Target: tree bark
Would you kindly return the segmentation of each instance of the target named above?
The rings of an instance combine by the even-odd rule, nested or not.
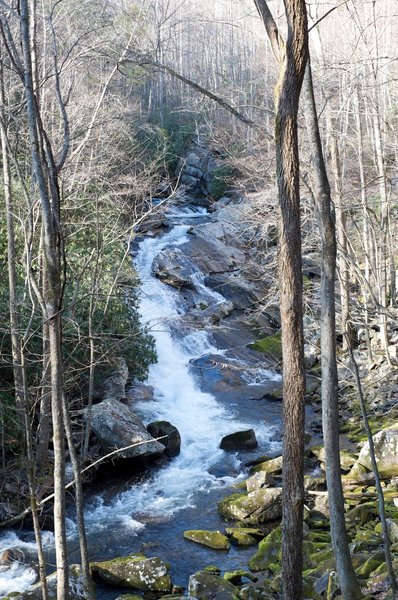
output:
[[[360,588],[352,564],[349,549],[344,516],[344,498],[342,489],[339,444],[338,376],[337,371],[336,348],[335,299],[336,265],[336,250],[335,219],[319,130],[310,63],[308,61],[303,90],[307,129],[312,152],[314,191],[318,211],[322,245],[321,290],[321,355],[322,381],[321,385],[323,434],[326,458],[325,462],[331,525],[331,535],[340,587],[344,600],[351,600],[361,597]]]
[[[302,596],[302,544],[304,495],[303,482],[304,416],[305,387],[302,300],[302,274],[298,139],[297,118],[300,94],[308,53],[307,17],[305,3],[301,0],[285,0],[288,29],[285,60],[282,65],[276,96],[277,113],[275,129],[277,177],[281,219],[279,241],[279,272],[283,359],[283,409],[284,427],[283,450],[282,563],[282,580],[283,596],[285,600],[296,600]]]
[[[279,273],[283,360],[283,420],[284,426],[283,449],[282,541],[282,587],[284,600],[296,600],[302,597],[302,544],[304,493],[303,476],[305,382],[302,298],[301,225],[300,203],[298,138],[297,119],[299,100],[308,54],[308,34],[306,6],[304,0],[285,0],[288,34],[286,44],[282,41],[266,0],[255,0],[256,7],[263,21],[274,52],[280,62],[280,75],[275,91],[276,118],[275,131],[277,179],[281,218],[279,236]]]

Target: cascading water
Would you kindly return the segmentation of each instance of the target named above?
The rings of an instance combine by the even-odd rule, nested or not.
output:
[[[143,322],[148,326],[156,341],[158,362],[150,367],[148,382],[154,389],[154,400],[136,404],[134,408],[146,422],[153,420],[167,420],[177,427],[181,434],[182,442],[180,455],[155,472],[143,483],[131,486],[109,499],[101,495],[92,500],[86,511],[86,523],[90,545],[95,547],[95,555],[116,555],[120,552],[134,551],[136,535],[145,537],[144,524],[152,519],[167,520],[175,513],[194,507],[209,490],[226,486],[232,479],[227,475],[216,476],[217,465],[229,462],[231,469],[237,471],[238,461],[235,455],[226,455],[219,447],[222,436],[235,431],[253,427],[260,442],[266,442],[273,433],[273,428],[260,425],[255,414],[249,422],[238,420],[228,407],[221,405],[211,394],[200,392],[190,371],[190,360],[206,353],[220,353],[211,343],[203,330],[185,332],[177,337],[178,321],[183,311],[178,291],[164,284],[152,274],[152,263],[156,256],[168,246],[178,246],[188,241],[189,225],[175,225],[164,237],[147,238],[141,242],[136,259],[136,266],[141,282],[141,313]],[[10,572],[0,574],[0,593],[25,589],[32,581],[30,570],[19,566],[18,580],[15,584],[9,580]],[[192,280],[198,291],[214,304],[225,301],[221,295],[206,288],[200,273],[193,272]],[[21,547],[20,539],[14,534],[5,534],[0,540],[0,548]],[[76,531],[71,520],[69,535],[70,545],[75,545]],[[173,215],[185,219],[198,214],[185,212]]]

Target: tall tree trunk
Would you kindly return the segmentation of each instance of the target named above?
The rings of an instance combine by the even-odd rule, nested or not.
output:
[[[279,242],[279,272],[283,359],[283,409],[284,427],[283,450],[283,504],[282,527],[282,578],[284,600],[296,600],[302,596],[302,542],[304,491],[303,486],[304,416],[305,387],[302,300],[302,275],[298,139],[297,118],[300,94],[308,52],[307,18],[305,2],[301,0],[285,0],[288,29],[286,51],[276,92],[277,109],[275,130],[277,177],[281,218]]]
[[[38,137],[43,133],[34,91],[31,51],[29,12],[28,0],[21,0],[20,8],[21,39],[23,55],[23,77],[25,92],[33,171],[40,196],[40,202],[43,226],[43,245],[45,265],[45,278],[43,291],[46,313],[43,317],[48,321],[51,382],[51,405],[53,432],[54,462],[54,524],[57,576],[57,600],[66,600],[69,594],[67,552],[66,547],[65,504],[65,462],[64,423],[62,409],[62,390],[61,317],[60,309],[61,299],[61,278],[59,242],[60,230],[59,199],[54,196],[54,183],[57,174],[53,172],[53,165],[47,163],[45,171],[43,164],[45,159],[41,152],[43,140]]]
[[[280,64],[280,75],[275,91],[276,116],[275,133],[278,192],[281,215],[279,238],[279,273],[283,360],[283,420],[284,426],[283,453],[282,540],[282,578],[283,596],[285,600],[296,600],[302,597],[302,544],[304,493],[303,474],[305,384],[302,294],[301,229],[297,116],[301,89],[308,55],[308,33],[306,8],[304,0],[285,0],[288,33],[285,45],[265,0],[255,0],[256,7],[264,23],[275,56]]]
[[[341,331],[343,335],[343,349],[348,350],[347,340],[348,338],[352,347],[355,342],[355,331],[352,325],[351,319],[350,300],[350,276],[348,255],[349,249],[347,235],[346,215],[343,204],[342,179],[340,153],[337,138],[333,126],[331,115],[329,121],[330,148],[334,178],[334,202],[336,214],[336,229],[338,245],[337,262],[340,284],[341,306]]]
[[[352,564],[349,549],[344,516],[344,499],[342,487],[339,448],[339,427],[338,382],[336,352],[335,297],[336,265],[336,247],[335,224],[329,182],[324,161],[314,94],[310,62],[308,62],[303,89],[307,129],[312,152],[314,193],[317,203],[322,244],[321,305],[321,350],[322,382],[321,386],[323,434],[326,458],[325,462],[331,525],[331,534],[338,576],[343,598],[347,600],[353,600],[362,596]]]

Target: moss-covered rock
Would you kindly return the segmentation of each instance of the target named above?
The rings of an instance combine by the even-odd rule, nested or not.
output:
[[[251,492],[261,488],[270,486],[274,482],[273,478],[271,474],[265,471],[260,471],[255,473],[245,481],[245,486],[248,492]]]
[[[386,477],[398,476],[398,425],[385,429],[381,430],[373,436],[377,464],[380,475]],[[359,465],[370,471],[372,468],[369,449],[369,443],[366,441],[362,448],[355,466]]]
[[[232,545],[246,547],[251,546],[257,544],[257,539],[252,535],[247,533],[243,530],[236,529],[230,536],[230,541]]]
[[[218,504],[218,510],[221,515],[227,518],[236,519],[244,522],[250,525],[260,525],[268,521],[278,519],[281,515],[281,502],[282,490],[279,488],[262,488],[247,494],[234,494],[222,500]]]
[[[279,333],[263,338],[257,340],[253,343],[249,345],[250,348],[259,352],[271,355],[278,358],[282,358],[282,348],[281,335],[282,334]]]
[[[224,575],[224,579],[230,582],[235,585],[239,585],[241,584],[243,579],[249,580],[250,581],[255,582],[257,581],[257,577],[250,573],[246,571],[240,569],[230,572],[226,572]]]
[[[278,561],[279,554],[281,549],[281,530],[279,527],[274,530],[259,543],[257,552],[249,561],[248,565],[251,571],[261,571],[269,569],[270,565]]]
[[[346,516],[347,520],[353,523],[360,523],[364,524],[373,519],[378,515],[378,508],[376,502],[366,502],[356,506],[347,512]]]
[[[270,474],[274,474],[282,471],[282,456],[273,459],[269,459],[254,466],[251,470],[253,473],[257,473],[263,471]]]
[[[357,568],[356,572],[358,576],[367,578],[372,573],[377,570],[377,568],[384,563],[385,559],[384,552],[378,551],[371,556],[358,568]]]
[[[213,549],[222,550],[229,550],[230,544],[228,538],[223,534],[219,531],[197,530],[188,530],[184,532],[184,538],[186,539]]]
[[[170,577],[168,573],[168,566],[159,558],[148,558],[142,555],[131,555],[123,557],[119,557],[109,561],[90,563],[91,571],[104,581],[115,586],[127,587],[147,591],[158,591],[169,592],[172,586]]]
[[[189,595],[200,600],[212,600],[213,598],[217,598],[217,600],[237,600],[238,596],[237,594],[238,590],[233,584],[223,578],[202,569],[189,577],[188,591]]]

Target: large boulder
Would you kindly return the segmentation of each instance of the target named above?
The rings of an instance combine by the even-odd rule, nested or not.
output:
[[[234,246],[228,246],[221,241],[217,240],[209,240],[198,236],[192,235],[187,243],[178,246],[182,254],[190,259],[198,268],[205,275],[231,272],[238,269],[246,261],[245,254]]]
[[[147,431],[155,438],[165,438],[160,441],[165,447],[165,454],[169,457],[175,457],[180,453],[181,437],[177,428],[168,421],[157,421],[150,423],[147,427]]]
[[[80,565],[71,565],[69,568],[69,591],[68,600],[85,600],[86,596],[83,584],[83,579]],[[42,600],[42,586],[40,582],[30,587],[26,591],[18,593],[12,593],[7,596],[2,596],[3,600]],[[46,578],[48,594],[48,600],[56,600],[57,596],[57,573],[55,572],[50,575]]]
[[[201,600],[238,600],[237,589],[234,585],[217,575],[208,571],[203,570],[195,573],[189,577],[188,592],[189,596]]]
[[[108,399],[92,407],[91,416],[91,426],[106,454],[110,453],[115,450],[124,448],[136,444],[132,447],[122,451],[118,455],[119,458],[153,458],[164,453],[165,447],[154,439],[147,431],[141,419],[126,406],[117,400]]]
[[[238,520],[250,525],[261,525],[269,521],[275,520],[281,517],[282,511],[282,488],[262,488],[246,494],[234,494],[222,500],[218,504],[218,510],[221,515],[226,518]]]
[[[152,270],[155,276],[159,278],[163,282],[175,288],[179,289],[184,288],[193,289],[194,285],[191,279],[192,274],[195,270],[195,266],[189,258],[183,252],[180,247],[168,247],[158,254],[152,265]]]
[[[105,582],[117,586],[131,588],[145,591],[162,592],[167,592],[171,591],[172,585],[169,573],[168,565],[159,558],[148,558],[142,555],[131,555],[124,557],[120,557],[107,561],[91,563],[90,567],[92,572]]]
[[[384,477],[392,477],[398,475],[398,426],[395,426],[382,430],[373,436],[373,440],[375,449],[376,461],[380,475]],[[372,470],[369,448],[369,444],[367,441],[362,448],[357,460],[348,476],[355,476],[365,468],[370,471]]]
[[[234,452],[242,450],[248,451],[253,450],[257,448],[258,444],[255,433],[253,429],[241,431],[227,435],[223,437],[220,444],[220,448],[226,451]]]

